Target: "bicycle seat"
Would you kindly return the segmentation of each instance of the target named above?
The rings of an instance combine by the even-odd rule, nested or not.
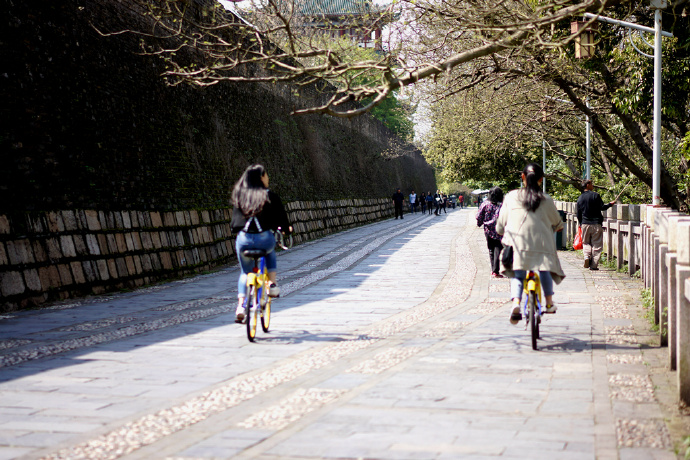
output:
[[[260,249],[248,249],[241,252],[244,256],[256,259],[266,256],[267,252],[266,250]]]

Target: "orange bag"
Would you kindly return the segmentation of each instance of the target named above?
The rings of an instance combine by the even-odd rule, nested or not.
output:
[[[573,249],[575,250],[579,250],[583,248],[582,237],[582,232],[581,227],[578,227],[578,230],[573,242]]]

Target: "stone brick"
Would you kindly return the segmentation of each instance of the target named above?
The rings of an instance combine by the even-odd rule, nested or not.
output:
[[[27,289],[33,291],[41,291],[41,282],[38,273],[36,269],[28,269],[30,270],[25,270],[23,274],[25,283]]]
[[[135,250],[139,251],[143,249],[143,246],[140,235],[138,232],[133,232],[131,235],[133,241],[134,247]]]
[[[117,244],[117,252],[122,253],[126,253],[128,250],[127,241],[126,243],[125,236],[121,233],[116,233],[115,236]]]
[[[33,255],[36,262],[46,262],[48,259],[44,248],[45,240],[36,240],[32,242]],[[1,255],[0,258],[1,261]]]
[[[135,211],[130,211],[130,217],[132,228],[136,228],[140,227],[139,216],[137,212]]]
[[[58,213],[54,212],[48,212],[46,216],[47,218],[48,230],[53,233],[61,232],[64,231],[64,224],[61,217]]]
[[[107,224],[104,228],[112,229],[116,229],[118,228],[118,224],[116,218],[115,212],[109,211],[111,212],[107,212],[106,217]],[[121,224],[119,227],[121,228]]]
[[[91,261],[83,261],[81,264],[86,281],[91,283],[98,280],[98,271],[96,265]]]
[[[92,231],[101,230],[101,224],[99,220],[99,213],[94,210],[85,210],[84,213],[86,220],[87,224],[87,228]]]
[[[115,278],[115,279],[119,278],[118,270],[117,265],[115,259],[109,259],[107,260],[108,270],[111,278]]]
[[[97,256],[101,254],[101,248],[98,243],[98,239],[95,234],[90,233],[86,235],[86,246],[88,250],[88,253]]]
[[[194,225],[198,225],[200,222],[199,215],[198,211],[194,210],[192,210],[189,212],[191,224]]]
[[[76,216],[74,211],[69,210],[65,210],[60,212],[63,220],[64,226],[64,230],[71,231],[78,230],[78,225]]]
[[[146,273],[152,271],[152,263],[149,254],[142,254],[141,257],[141,263],[143,272]]]
[[[149,250],[153,248],[153,243],[151,238],[151,234],[148,232],[141,232],[140,234],[141,244],[144,249]]]
[[[92,286],[91,290],[93,294],[98,295],[104,294],[106,292],[106,288],[104,286],[94,285],[96,286]]]
[[[131,233],[125,233],[124,236],[126,243],[127,251],[131,252],[135,250],[134,244]]]
[[[73,284],[74,281],[70,269],[69,265],[65,264],[61,264],[57,266],[59,274],[60,280],[62,285],[68,285]]]
[[[151,218],[150,213],[148,212],[138,211],[138,216],[139,223],[141,227],[150,228],[152,227]]]
[[[27,226],[31,233],[38,234],[42,234],[46,232],[48,227],[46,220],[45,222],[43,216],[33,216],[27,215],[26,218],[27,222]]]
[[[210,223],[211,221],[209,212],[207,210],[203,210],[201,213],[201,219],[203,223]]]
[[[162,243],[160,238],[160,234],[157,232],[151,232],[148,234],[153,248],[158,249],[162,248]]]
[[[72,238],[77,255],[81,256],[85,256],[89,254],[89,251],[82,235],[73,235]]]
[[[0,291],[3,297],[7,297],[12,295],[16,295],[24,293],[26,289],[24,283],[21,272],[15,271],[9,272],[0,272]]]
[[[75,284],[84,284],[86,281],[83,270],[81,262],[71,262],[70,265]]]
[[[158,228],[163,226],[163,222],[161,218],[161,216],[159,212],[151,212],[150,214],[151,222],[151,226],[155,228]]]
[[[99,259],[95,261],[99,276],[101,280],[106,281],[110,279],[109,273],[108,264],[105,259]]]
[[[8,259],[4,243],[0,242],[0,265],[5,265],[8,263]]]
[[[99,211],[98,214],[98,218],[101,230],[102,229],[109,229],[108,220],[104,211]]]
[[[174,213],[170,212],[165,212],[163,215],[163,221],[165,226],[168,227],[173,227],[177,226],[177,222],[176,222]]]
[[[55,261],[59,260],[63,257],[61,248],[58,239],[54,238],[49,238],[45,240],[45,245],[48,252],[48,257],[51,261]]]
[[[166,232],[160,232],[159,234],[161,242],[161,247],[169,247],[170,245],[170,243]]]
[[[185,222],[184,213],[181,211],[178,211],[174,212],[174,215],[176,226],[185,226]]]
[[[134,262],[134,258],[132,256],[128,256],[124,258],[127,266],[128,273],[131,275],[137,274],[136,267]]]
[[[38,273],[42,288],[42,290],[47,290],[51,288],[59,287],[61,285],[60,280],[59,272],[55,266],[51,266],[47,267],[38,267]]]
[[[116,234],[107,234],[106,237],[108,245],[108,252],[112,254],[116,254],[121,251],[119,251],[118,244],[116,238]]]
[[[9,234],[11,233],[11,229],[10,225],[9,220],[6,215],[0,215],[0,234]]]
[[[11,264],[26,264],[35,262],[31,245],[29,240],[25,238],[24,239],[7,241],[6,243],[7,255]]]
[[[86,217],[86,216],[83,210],[79,210],[75,212],[75,216],[77,220],[78,227],[83,230],[89,229],[88,228],[88,223]]]
[[[159,253],[162,265],[165,270],[171,270],[173,267],[172,259],[169,253],[167,252],[162,252],[160,254]]]
[[[66,257],[76,257],[76,252],[73,240],[71,235],[64,235],[60,237],[60,243],[62,254]]]
[[[108,254],[110,253],[108,245],[108,243],[106,235],[102,234],[98,234],[97,236],[96,234],[96,244],[98,248],[98,254]]]
[[[114,222],[115,220],[115,227],[113,228],[120,229],[121,229],[125,228],[122,213],[120,212],[113,212]]]
[[[124,228],[128,229],[132,228],[132,225],[130,216],[129,212],[125,211],[124,210],[121,214]]]
[[[161,265],[159,254],[155,253],[151,254],[150,255],[151,262],[152,264],[152,268],[156,271],[160,271],[162,268],[162,263]]]
[[[143,268],[140,255],[136,255],[132,257],[134,262],[136,273],[139,274],[143,273]]]

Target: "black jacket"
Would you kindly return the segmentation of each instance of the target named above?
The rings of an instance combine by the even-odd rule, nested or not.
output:
[[[396,205],[402,205],[404,200],[404,196],[402,193],[398,192],[397,192],[393,194],[392,199]]]
[[[272,230],[277,230],[280,226],[282,232],[289,233],[289,223],[287,215],[280,198],[277,194],[269,190],[268,193],[269,202],[265,203],[262,210],[257,216],[260,226],[263,231]],[[243,214],[240,208],[235,207],[232,214],[231,227],[234,233],[241,231],[245,226],[248,219]],[[251,222],[248,230],[251,234],[258,232],[255,222]]]
[[[601,212],[613,206],[609,203],[604,203],[599,194],[593,191],[585,191],[580,196],[577,202],[577,217],[579,225],[585,224],[590,225],[601,225],[603,222],[603,216]]]

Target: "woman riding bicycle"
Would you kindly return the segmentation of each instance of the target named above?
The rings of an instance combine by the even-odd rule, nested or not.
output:
[[[232,232],[239,232],[236,241],[236,251],[241,268],[241,272],[238,282],[238,306],[236,312],[236,322],[243,322],[245,313],[244,302],[246,295],[246,286],[247,274],[254,268],[254,259],[242,255],[244,250],[253,249],[262,249],[267,252],[265,257],[268,274],[270,281],[269,296],[277,298],[281,292],[276,282],[276,273],[277,263],[275,249],[276,242],[273,232],[282,229],[288,233],[292,231],[286,212],[279,196],[268,189],[269,179],[267,172],[262,165],[256,164],[246,169],[234,187],[231,198],[234,207],[231,223]]]
[[[563,228],[563,223],[552,198],[540,191],[544,175],[542,168],[536,164],[530,163],[523,170],[521,176],[524,187],[506,194],[496,225],[497,233],[503,235],[502,244],[513,248],[513,263],[511,269],[504,266],[501,273],[511,278],[511,295],[513,302],[510,319],[511,324],[517,324],[521,318],[520,304],[526,272],[530,270],[538,271],[546,300],[546,313],[555,313],[557,308],[553,302],[553,283],[560,284],[565,275],[561,267],[557,253],[554,232]]]

